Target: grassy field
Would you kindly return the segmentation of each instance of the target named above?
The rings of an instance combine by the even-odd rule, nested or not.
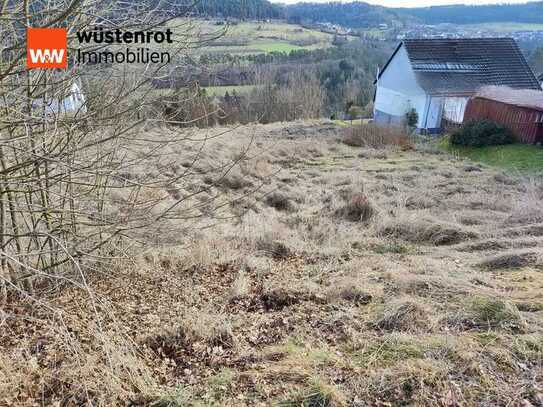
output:
[[[538,174],[543,173],[543,148],[531,145],[518,144],[498,146],[480,147],[467,147],[451,146],[446,138],[440,144],[443,149],[451,153],[460,157],[465,157],[477,162],[514,172],[525,174]]]
[[[122,190],[115,191],[112,213],[118,214],[135,199],[146,201],[166,196],[165,208],[181,203],[191,209],[187,217],[168,217],[154,235],[140,230],[142,245],[110,264],[87,274],[85,288],[65,282],[62,289],[44,288],[43,308],[26,298],[10,298],[2,305],[0,337],[0,405],[191,406],[480,406],[538,406],[543,402],[543,214],[543,184],[487,167],[476,170],[441,150],[390,143],[377,131],[365,147],[352,147],[345,133],[353,130],[325,122],[300,122],[210,129],[149,128],[144,133],[152,151],[166,133],[179,132],[179,142],[168,144],[160,159],[142,160],[137,142],[125,155],[131,163],[130,182],[154,174],[158,180],[163,172],[179,173],[179,182],[140,188],[137,198]],[[32,318],[16,318],[30,307]]]
[[[328,47],[332,45],[333,35],[314,30],[302,28],[301,26],[276,22],[243,22],[238,24],[226,27],[226,31],[225,35],[206,46],[205,53],[221,53],[226,52],[234,54],[249,54],[279,52],[288,52],[301,49],[315,49]],[[208,21],[199,22],[201,31],[204,36],[225,29],[225,27],[216,25]]]

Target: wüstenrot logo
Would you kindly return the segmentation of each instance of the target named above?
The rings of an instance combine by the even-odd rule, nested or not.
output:
[[[67,68],[67,33],[66,29],[60,28],[27,28],[27,68],[44,68],[48,69],[59,68]]]

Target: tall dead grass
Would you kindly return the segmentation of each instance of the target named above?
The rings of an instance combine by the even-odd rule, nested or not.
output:
[[[351,126],[343,130],[343,143],[353,147],[380,148],[388,146],[396,146],[406,150],[413,149],[414,145],[409,138],[408,134],[400,127],[394,126],[380,126],[373,124],[363,124],[361,125]]]
[[[543,222],[543,183],[540,182],[534,179],[530,179],[524,183],[522,193],[514,204],[509,217],[507,223],[511,224],[524,225],[531,223],[538,223]]]

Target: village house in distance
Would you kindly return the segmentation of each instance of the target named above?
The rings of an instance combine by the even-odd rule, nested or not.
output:
[[[376,79],[376,86],[374,119],[377,124],[398,124],[404,121],[406,113],[413,109],[419,114],[417,127],[421,133],[439,133],[446,123],[462,123],[468,100],[486,86],[504,86],[514,89],[541,90],[541,86],[514,39],[508,38],[480,38],[476,39],[407,39],[400,43]]]

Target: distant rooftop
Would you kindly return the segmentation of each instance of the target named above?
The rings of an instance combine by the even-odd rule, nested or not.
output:
[[[502,86],[507,86],[514,89],[542,89],[538,81],[514,39],[510,38],[464,38],[460,39],[406,39],[402,43],[405,47],[420,86],[431,94],[473,94],[482,87],[491,85]]]

